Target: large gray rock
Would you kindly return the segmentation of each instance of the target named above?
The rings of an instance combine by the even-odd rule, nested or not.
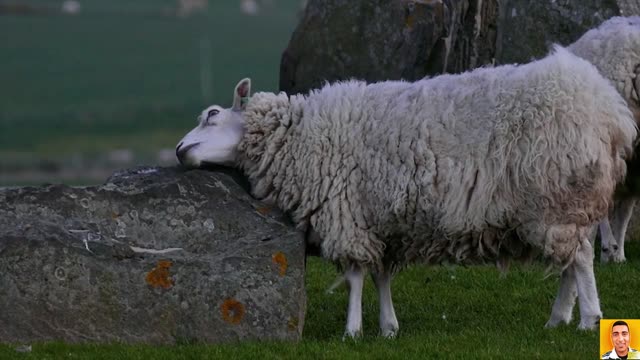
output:
[[[617,0],[617,3],[620,9],[621,15],[626,16],[636,15],[640,15],[640,1],[636,0]]]
[[[306,301],[304,286],[304,240],[276,210],[252,199],[228,174],[198,170],[185,172],[176,168],[141,168],[118,174],[101,186],[78,188],[57,185],[0,190],[0,342],[26,342],[47,340],[142,343],[173,343],[179,341],[216,342],[245,339],[273,339],[296,340],[301,337]]]
[[[522,63],[544,56],[552,43],[568,44],[574,41],[587,30],[616,15],[640,15],[640,2],[635,0],[364,0],[309,0],[305,13],[282,56],[280,74],[280,90],[291,93],[305,93],[311,89],[320,87],[325,82],[355,78],[370,82],[402,79],[411,81],[442,73],[457,73],[486,65],[510,63]]]
[[[290,93],[300,93],[321,86],[324,82],[354,78],[365,80],[369,82],[393,79],[417,80],[425,76],[447,72],[459,72],[492,62],[495,46],[496,0],[310,0],[302,18],[282,56],[280,72],[280,90]]]
[[[623,14],[632,15],[635,7],[631,3],[639,0],[541,0],[537,1],[525,0],[506,0],[501,2],[500,9],[500,21],[498,25],[498,33],[496,57],[497,63],[524,63],[543,56],[547,53],[551,44],[556,43],[567,45],[575,41],[584,33],[609,18]]]

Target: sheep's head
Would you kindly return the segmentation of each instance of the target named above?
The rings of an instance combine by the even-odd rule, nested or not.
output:
[[[245,132],[245,121],[242,113],[246,107],[250,91],[251,81],[246,77],[235,86],[232,108],[223,108],[217,105],[208,106],[198,117],[198,125],[183,137],[176,147],[176,154],[179,161],[183,166],[196,168],[207,164],[224,165],[234,165],[237,157],[237,147]]]

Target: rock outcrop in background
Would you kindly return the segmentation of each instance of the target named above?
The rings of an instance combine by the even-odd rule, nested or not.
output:
[[[300,339],[302,330],[306,303],[304,284],[304,240],[276,210],[254,200],[229,176],[219,172],[195,171],[185,172],[176,168],[141,168],[117,174],[101,186],[78,188],[57,185],[0,190],[0,342],[24,342],[54,340],[77,342],[174,343],[178,341],[220,342],[233,340]]]
[[[496,52],[496,62],[501,64],[510,63],[524,63],[545,55],[551,44],[556,43],[567,45],[578,39],[582,34],[609,18],[624,14],[623,9],[633,1],[626,0],[621,1],[611,0],[548,0],[540,1],[518,0],[507,0],[502,2],[500,9],[499,27]]]
[[[294,32],[288,47],[283,53],[280,72],[280,89],[289,93],[300,93],[321,86],[323,82],[353,78],[362,79],[370,82],[389,79],[418,79],[428,75],[446,72],[457,72],[492,62],[496,36],[497,0],[474,1],[462,0],[443,0],[420,1],[398,0],[349,1],[341,0],[310,0],[303,18]]]
[[[481,66],[527,61],[545,55],[552,43],[569,44],[590,28],[613,16],[620,15],[640,15],[640,3],[636,0],[543,0],[539,1],[521,0],[361,0],[357,1],[335,0],[310,0],[303,17],[281,58],[280,89],[290,94],[305,93],[311,89],[320,87],[324,82],[354,78],[370,82],[385,80],[417,80],[427,76],[445,73],[458,73]]]

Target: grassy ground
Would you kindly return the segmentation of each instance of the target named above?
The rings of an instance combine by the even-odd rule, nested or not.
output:
[[[530,359],[597,359],[599,350],[598,332],[577,331],[577,322],[554,329],[544,329],[558,285],[558,277],[545,278],[542,266],[514,267],[505,276],[501,276],[494,267],[434,267],[414,266],[399,274],[393,284],[395,306],[402,331],[397,339],[389,340],[377,337],[377,306],[373,285],[369,280],[365,285],[364,316],[364,338],[356,342],[341,340],[345,318],[347,300],[344,288],[328,295],[324,291],[334,279],[336,273],[332,266],[314,257],[308,262],[307,289],[309,300],[303,340],[299,343],[246,343],[219,345],[181,344],[174,346],[84,345],[70,345],[58,343],[34,344],[31,353],[17,353],[12,346],[0,345],[0,359],[185,359],[254,358],[269,359],[395,359],[456,358],[501,359],[511,358]],[[596,266],[596,277],[605,318],[640,318],[640,307],[638,303],[638,280],[640,276],[640,242],[636,240],[627,245],[628,263],[621,265]],[[578,316],[577,308],[573,316]]]

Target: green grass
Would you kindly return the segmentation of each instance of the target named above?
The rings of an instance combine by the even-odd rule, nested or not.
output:
[[[326,294],[325,290],[337,274],[332,266],[316,258],[309,258],[307,276],[308,307],[303,339],[300,343],[252,342],[221,345],[181,344],[175,346],[107,345],[71,345],[59,343],[34,344],[31,353],[16,353],[13,346],[0,345],[0,359],[218,359],[222,358],[273,359],[447,359],[451,358],[498,359],[516,358],[523,359],[598,359],[599,345],[598,332],[577,331],[577,322],[554,329],[544,329],[558,285],[558,279],[554,276],[545,279],[543,266],[514,267],[504,277],[492,266],[469,267],[413,266],[399,274],[393,283],[394,301],[402,332],[397,339],[387,340],[377,336],[377,305],[373,286],[369,279],[365,285],[364,306],[364,337],[357,342],[341,340],[345,322],[347,299],[345,290],[341,289],[332,294]],[[596,265],[596,277],[605,318],[640,318],[640,307],[638,303],[638,280],[640,276],[640,242],[636,240],[627,244],[628,264]],[[576,308],[574,318],[579,316]]]
[[[80,16],[42,15],[27,16],[9,15],[0,16],[0,31],[3,35],[0,76],[0,152],[27,152],[46,156],[63,155],[70,152],[103,151],[109,149],[144,145],[148,149],[172,147],[183,134],[195,125],[195,117],[204,106],[213,103],[227,105],[231,102],[233,88],[239,79],[248,76],[252,78],[255,90],[277,91],[280,57],[297,22],[298,0],[275,1],[271,7],[265,7],[260,16],[251,17],[241,14],[237,1],[209,1],[209,12],[184,19],[164,14],[176,1],[109,1],[88,0],[82,2],[84,11]],[[212,88],[205,99],[201,90],[201,71],[203,60],[211,72],[207,82]],[[151,132],[173,133],[172,139],[146,136]],[[201,56],[202,43],[209,45],[210,59]],[[59,3],[32,0],[28,3],[55,6]]]

